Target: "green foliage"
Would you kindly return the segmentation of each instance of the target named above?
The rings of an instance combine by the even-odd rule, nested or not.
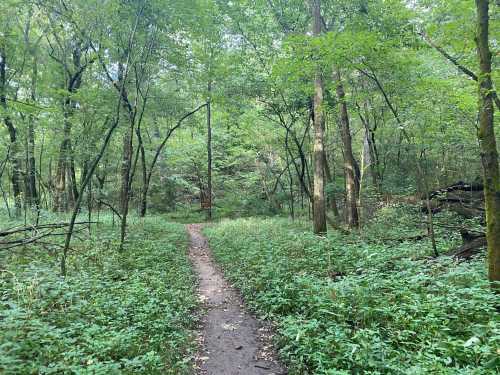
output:
[[[117,229],[112,227],[108,216],[83,243],[75,244],[69,263],[69,275],[65,278],[58,276],[58,257],[42,247],[1,253],[0,282],[0,372],[4,374],[176,374],[189,373],[189,359],[193,349],[192,331],[194,320],[192,312],[196,305],[194,294],[194,278],[186,255],[187,243],[186,233],[182,225],[169,223],[158,217],[153,217],[131,223],[128,247],[122,252],[117,251]]]
[[[426,241],[414,242],[392,241],[418,232],[419,228],[410,220],[412,213],[399,207],[387,207],[378,212],[378,220],[359,233],[348,235],[333,233],[324,239],[313,236],[304,224],[280,219],[227,221],[206,230],[216,257],[229,277],[242,292],[246,301],[263,317],[274,321],[278,332],[280,352],[295,374],[495,374],[500,368],[497,351],[500,343],[500,323],[495,308],[496,299],[486,281],[484,259],[480,257],[469,263],[456,264],[450,257],[429,258],[430,246]],[[454,244],[454,238],[438,242],[440,252]]]

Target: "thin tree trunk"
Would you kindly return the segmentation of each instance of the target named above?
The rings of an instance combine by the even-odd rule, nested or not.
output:
[[[479,122],[478,137],[481,154],[481,159],[483,168],[485,204],[487,228],[486,233],[489,258],[489,279],[496,290],[500,292],[500,176],[497,145],[494,130],[494,120],[493,89],[491,77],[491,63],[492,57],[489,47],[489,0],[476,0],[477,16],[476,42],[480,71],[478,76],[479,90]]]
[[[286,166],[289,182],[289,201],[290,215],[293,221],[295,218],[294,197],[293,188],[293,176],[290,167],[291,162],[289,160],[289,156],[287,151],[286,154],[286,158],[287,168]]]
[[[139,206],[139,217],[145,217],[147,209],[147,197],[149,185],[147,168],[146,163],[146,159],[145,150],[142,138],[141,129],[139,125],[136,130],[138,141],[138,145],[140,153],[141,166],[142,174],[142,184],[140,201]]]
[[[157,163],[161,157],[161,153],[165,146],[167,142],[170,138],[176,129],[177,129],[182,125],[183,121],[194,114],[207,105],[207,103],[204,103],[193,110],[187,113],[181,117],[178,121],[176,125],[169,129],[166,135],[163,139],[161,143],[157,148],[150,164],[149,169],[146,174],[146,179],[143,187],[142,194],[142,199],[144,206],[147,206],[147,197],[149,190],[151,180],[154,169]],[[156,137],[160,137],[159,131],[158,129]],[[147,170],[147,166],[146,168],[143,170]]]
[[[207,125],[207,184],[206,203],[207,207],[206,208],[207,220],[212,220],[212,137],[211,114],[211,92],[212,88],[211,85],[211,81],[209,81],[207,89],[208,93],[207,106],[207,119],[206,117]]]
[[[423,183],[423,187],[425,192],[426,205],[427,213],[427,228],[428,234],[431,240],[431,244],[434,256],[437,257],[439,256],[436,244],[434,226],[433,215],[430,200],[429,190],[430,190],[427,177],[427,172],[422,167],[422,160],[425,159],[425,149],[421,153],[420,158],[416,162],[417,169],[419,178]]]
[[[66,262],[69,249],[73,233],[75,222],[83,200],[83,193],[90,182],[95,170],[106,150],[112,135],[119,123],[119,112],[117,109],[117,115],[107,132],[99,152],[92,163],[87,174],[80,187],[79,194],[74,206],[66,237],[60,264],[61,274],[65,277],[67,272]],[[107,119],[104,123],[108,123]]]
[[[130,181],[130,174],[132,163],[133,146],[132,143],[133,139],[132,137],[134,124],[131,119],[131,123],[127,129],[123,139],[122,167],[121,168],[121,195],[120,204],[121,222],[121,226],[120,249],[122,249],[125,240],[126,232],[128,211],[129,207],[130,191],[131,186]]]
[[[325,122],[323,108],[323,102],[324,88],[322,74],[318,67],[314,81],[314,120],[313,124],[314,128],[314,140],[313,153],[314,165],[313,186],[314,190],[313,197],[313,230],[315,234],[323,234],[327,232],[326,217],[326,209],[324,187],[324,140]],[[319,36],[322,31],[321,6],[320,0],[313,0],[312,8],[313,18],[313,34]]]
[[[359,168],[353,154],[352,147],[352,143],[348,113],[344,90],[341,79],[340,71],[337,69],[334,73],[334,78],[337,83],[336,92],[339,105],[341,132],[344,151],[344,164],[346,191],[346,205],[345,209],[346,223],[351,229],[359,226],[358,204],[359,188]]]
[[[26,186],[28,203],[38,209],[39,207],[39,199],[37,190],[36,177],[35,141],[35,131],[34,126],[35,118],[31,113],[28,118],[27,147],[27,182]],[[33,65],[31,81],[31,99],[33,103],[36,101],[36,87],[38,71],[37,57],[34,54],[33,59]]]

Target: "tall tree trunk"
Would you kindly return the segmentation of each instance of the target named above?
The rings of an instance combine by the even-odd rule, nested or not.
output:
[[[500,176],[497,145],[494,130],[494,119],[493,90],[491,76],[491,63],[492,57],[489,47],[489,0],[476,0],[477,16],[477,30],[476,40],[480,71],[478,78],[479,88],[479,124],[478,135],[483,169],[485,204],[487,228],[487,237],[489,260],[489,278],[496,290],[500,292]]]
[[[123,138],[122,167],[121,165],[121,184],[120,205],[120,209],[122,218],[121,223],[121,243],[120,248],[122,248],[125,240],[130,194],[131,183],[130,180],[130,174],[132,163],[133,147],[132,143],[133,123],[131,119],[131,123],[126,132]]]
[[[26,140],[27,145],[26,150],[27,157],[26,170],[26,200],[29,206],[38,209],[40,204],[37,188],[36,173],[35,137],[35,125],[36,117],[32,114],[28,114],[28,128]],[[31,20],[33,13],[33,9],[30,7],[28,11],[28,20],[24,32],[24,41],[32,60],[31,82],[30,89],[30,100],[34,105],[36,102],[36,97],[38,74],[38,48],[37,44],[33,45],[30,40]]]
[[[27,180],[27,194],[29,197],[28,199],[31,206],[38,208],[39,206],[39,200],[37,188],[36,177],[36,170],[35,147],[35,138],[34,121],[34,117],[30,115],[28,126],[28,135],[27,133],[28,141],[28,146],[27,150],[28,154],[27,173],[28,173]]]
[[[132,180],[131,175],[133,152],[133,137],[136,121],[136,106],[131,104],[126,87],[126,76],[127,68],[121,61],[118,65],[118,70],[119,94],[121,99],[121,103],[126,113],[126,117],[128,121],[128,126],[125,134],[123,138],[122,154],[121,177],[120,205],[121,219],[121,226],[120,249],[122,251],[125,240],[126,234],[130,195]],[[126,51],[127,55],[130,52]]]
[[[12,167],[11,178],[12,189],[15,203],[15,216],[17,217],[21,215],[22,206],[21,197],[21,168],[22,162],[20,158],[20,153],[18,147],[17,131],[10,117],[7,113],[7,77],[6,72],[7,62],[5,50],[3,46],[0,46],[0,104],[3,110],[6,114],[4,116],[4,122],[9,134],[10,142],[10,163]]]
[[[341,132],[344,149],[344,164],[346,191],[346,205],[345,209],[346,223],[351,229],[359,226],[358,204],[359,188],[359,168],[352,151],[352,143],[348,113],[344,90],[341,79],[340,71],[338,69],[334,71],[334,78],[337,83],[336,92],[339,105]]]
[[[208,93],[207,106],[207,159],[207,185],[206,202],[207,206],[206,208],[207,220],[212,220],[212,138],[211,115],[211,81],[209,81],[207,89]]]
[[[324,163],[325,159],[324,154],[324,140],[325,122],[323,110],[323,98],[324,90],[322,74],[318,67],[314,81],[314,101],[313,105],[314,111],[314,144],[313,149],[314,169],[313,184],[314,188],[313,199],[313,230],[315,234],[323,234],[327,232],[326,219],[326,209],[324,187]],[[313,0],[312,4],[313,24],[313,34],[318,37],[322,31],[321,6],[320,0]]]
[[[142,174],[142,182],[141,195],[139,205],[139,217],[145,217],[147,209],[147,198],[149,187],[148,173],[147,169],[146,160],[145,150],[142,138],[141,129],[140,124],[136,130],[138,141],[138,145],[140,153],[140,157]]]
[[[78,192],[74,162],[74,154],[71,139],[72,124],[71,119],[76,104],[71,96],[76,93],[81,86],[84,68],[81,63],[81,48],[79,44],[74,49],[72,53],[72,64],[75,72],[71,72],[65,65],[66,77],[66,86],[67,96],[63,102],[63,114],[64,120],[63,139],[61,143],[56,174],[54,205],[54,211],[66,211],[73,207],[78,197]]]

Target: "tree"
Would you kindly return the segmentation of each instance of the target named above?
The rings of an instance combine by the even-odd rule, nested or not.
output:
[[[11,180],[15,206],[15,215],[20,216],[22,207],[21,186],[21,164],[22,166],[18,134],[18,130],[14,124],[8,111],[7,94],[8,83],[7,70],[7,60],[6,45],[0,45],[0,105],[4,113],[3,118],[4,123],[8,131],[10,140],[9,157],[12,168],[11,171]]]
[[[344,167],[346,191],[345,217],[347,225],[351,228],[356,228],[359,224],[358,204],[360,184],[359,183],[359,167],[352,151],[352,140],[347,106],[344,89],[340,72],[337,67],[334,73],[334,78],[336,86],[336,93],[339,107],[340,119],[340,124],[341,134],[344,152]]]
[[[500,289],[500,177],[498,153],[495,135],[494,122],[493,88],[491,76],[492,56],[489,46],[489,0],[476,0],[477,18],[476,41],[480,72],[478,76],[479,100],[478,99],[479,120],[478,137],[481,153],[483,172],[487,233],[487,237],[489,260],[489,278],[496,288]]]
[[[324,151],[324,130],[325,124],[324,120],[323,103],[324,87],[322,74],[320,66],[318,67],[316,73],[314,81],[314,117],[313,121],[314,127],[314,149],[313,153],[314,163],[314,173],[313,184],[314,188],[313,199],[313,230],[315,234],[323,234],[327,232],[326,221],[326,208],[324,186],[324,174],[325,168],[324,164],[325,160]],[[313,29],[313,35],[318,36],[322,33],[321,7],[321,0],[312,0]]]

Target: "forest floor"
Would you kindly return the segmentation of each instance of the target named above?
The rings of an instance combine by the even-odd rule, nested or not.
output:
[[[199,297],[204,306],[203,315],[201,320],[200,351],[195,363],[199,374],[229,375],[238,374],[244,375],[263,374],[281,374],[286,373],[276,360],[276,356],[270,344],[271,332],[268,326],[264,325],[247,311],[238,292],[225,280],[221,271],[213,262],[207,239],[201,234],[202,224],[188,224],[187,228],[191,243],[189,253],[196,272],[199,278]]]

